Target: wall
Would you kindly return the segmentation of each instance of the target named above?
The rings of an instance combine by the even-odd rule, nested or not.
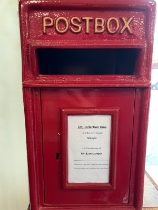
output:
[[[155,31],[154,36],[154,40],[153,55],[153,60],[158,60],[158,15],[156,17]],[[155,0],[157,5],[157,7],[158,9],[158,0]],[[157,8],[156,10],[157,15],[158,14],[158,10]]]
[[[24,117],[22,96],[21,75],[21,60],[20,43],[19,28],[18,5],[18,0],[0,0],[0,30],[0,67],[0,210],[26,210],[29,203],[28,192],[27,169],[26,153],[25,136]]]

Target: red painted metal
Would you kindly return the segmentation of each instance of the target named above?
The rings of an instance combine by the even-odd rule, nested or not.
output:
[[[43,131],[44,167],[45,175],[44,173],[45,187],[45,202],[54,205],[60,205],[60,203],[67,204],[105,204],[119,204],[119,205],[128,203],[129,188],[131,164],[132,137],[133,123],[133,116],[135,92],[135,89],[106,89],[102,88],[96,89],[79,89],[70,88],[66,89],[42,89],[42,98],[41,96],[42,104]],[[77,187],[73,190],[63,190],[62,187],[57,187],[61,184],[62,176],[61,169],[61,160],[57,161],[55,158],[55,154],[60,151],[60,136],[61,132],[60,123],[60,108],[78,108],[79,104],[81,108],[102,108],[107,107],[113,108],[118,107],[119,113],[118,131],[113,130],[118,133],[117,139],[118,139],[117,149],[115,149],[115,145],[112,146],[115,153],[111,159],[112,161],[111,165],[114,165],[115,169],[113,176],[116,176],[115,180],[116,190],[104,190],[96,188],[95,190],[82,190],[78,190]],[[89,188],[88,183],[86,188]],[[62,155],[62,149],[61,151],[61,157]]]
[[[22,50],[22,65],[24,106],[25,112],[27,145],[30,193],[30,200],[31,210],[51,210],[55,209],[59,210],[64,209],[80,210],[84,209],[88,210],[93,209],[99,210],[104,209],[112,209],[141,210],[143,201],[143,188],[145,157],[147,127],[150,93],[150,86],[152,51],[154,26],[155,9],[155,5],[154,1],[142,0],[122,0],[118,1],[112,0],[100,0],[96,1],[88,0],[75,0],[77,1],[65,0],[58,1],[52,0],[20,0],[20,18]],[[84,184],[84,190],[82,185],[77,184],[71,189],[63,188],[64,182],[66,187],[66,161],[67,154],[65,153],[66,141],[66,134],[65,125],[62,121],[61,116],[61,110],[98,110],[113,110],[118,108],[118,125],[113,127],[113,135],[116,137],[112,140],[111,149],[111,172],[110,179],[113,187],[108,189],[108,185],[104,186]],[[129,75],[122,74],[90,75],[52,75],[40,74],[37,52],[38,48],[77,49],[140,49],[133,74]],[[60,17],[64,17],[68,21],[69,27],[65,33],[58,33],[55,27],[56,21]],[[94,33],[94,18],[99,18],[105,19],[106,28],[103,33]],[[80,33],[73,33],[71,29],[71,17],[79,17],[82,29]],[[46,28],[46,32],[43,32],[42,17],[49,17],[54,20],[53,25]],[[131,17],[135,18],[130,25],[132,32],[128,29],[121,33],[125,23]],[[86,26],[84,20],[80,17],[92,17],[93,19],[89,25],[89,32],[86,32]],[[107,26],[108,20],[114,16],[115,25],[111,25],[109,31]],[[117,24],[119,24],[118,28],[115,33],[111,33],[116,29]],[[59,159],[56,159],[56,153],[60,154]],[[60,20],[59,30],[63,30],[61,24]]]

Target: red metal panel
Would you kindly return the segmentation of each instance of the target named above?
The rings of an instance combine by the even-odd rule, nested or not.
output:
[[[35,151],[35,133],[34,131],[35,119],[33,114],[34,104],[33,92],[32,89],[25,89],[23,90],[24,96],[24,106],[25,116],[28,116],[26,117],[25,118],[26,130],[27,148],[27,152],[28,164],[29,170],[28,170],[30,189],[29,188],[30,196],[31,208],[33,209],[37,209],[38,207],[39,200],[38,197],[38,192],[37,187],[38,189],[37,176],[37,169]]]
[[[148,123],[149,106],[150,100],[150,89],[148,88],[143,89],[138,89],[136,93],[137,107],[136,105],[135,120],[134,136],[136,139],[136,133],[137,135],[137,143],[136,152],[133,152],[133,154],[136,154],[136,159],[138,159],[136,162],[136,167],[137,173],[135,173],[135,183],[134,187],[135,197],[134,203],[137,209],[141,209],[143,204],[144,181],[145,162],[146,150],[147,133]],[[140,108],[138,112],[138,107]]]
[[[121,204],[128,204],[129,200],[129,191],[131,160],[132,141],[133,121],[135,90],[133,89],[103,89],[105,88],[97,89],[89,89],[79,88],[80,89],[69,88],[65,89],[59,88],[54,89],[42,89],[42,107],[43,129],[44,162],[45,197],[45,203],[54,205],[54,206],[62,204]],[[61,160],[56,160],[56,153],[60,153],[60,109],[64,107],[69,108],[77,108],[79,105],[84,108],[89,107],[101,108],[104,107],[117,107],[120,109],[120,113],[118,127],[118,139],[116,171],[116,190],[63,190],[61,184],[62,176],[61,178],[62,171],[61,164]]]
[[[131,40],[144,39],[145,37],[145,18],[144,13],[140,10],[134,10],[136,9],[130,11],[125,9],[123,10],[114,9],[110,12],[108,7],[100,8],[94,8],[92,11],[90,8],[84,9],[79,9],[74,7],[71,9],[58,9],[54,8],[53,10],[31,10],[29,14],[29,25],[30,29],[29,38],[47,40],[51,40],[53,37],[53,40],[60,40],[63,33],[60,33],[66,29],[68,29],[64,32],[64,36],[65,40],[73,40],[75,41],[80,39],[83,40],[102,40],[106,38],[106,40],[120,40],[133,39]],[[105,21],[104,32],[98,32],[100,33],[95,32],[95,18],[99,18]],[[45,33],[43,33],[43,28],[42,23],[44,17],[48,17],[52,19],[54,23],[46,29]],[[122,17],[127,21],[132,17],[133,19],[131,22],[130,26],[132,34],[129,33],[127,29],[121,34],[121,32],[124,27],[124,23]],[[81,31],[77,33],[73,33],[72,29],[78,31],[71,23],[73,17],[77,18],[79,22],[74,22],[81,26]],[[115,27],[111,27],[110,32],[107,29],[110,24],[109,20],[113,20]],[[88,27],[86,33],[86,22],[84,17],[90,17]],[[58,21],[58,17],[62,17],[62,20]],[[69,23],[67,28],[65,23]],[[109,19],[113,17],[115,19]]]

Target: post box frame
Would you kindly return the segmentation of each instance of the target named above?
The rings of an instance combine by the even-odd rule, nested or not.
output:
[[[118,121],[119,109],[117,108],[113,108],[97,109],[80,108],[76,109],[61,109],[61,118],[62,126],[61,124],[62,132],[61,141],[61,145],[62,151],[61,149],[62,159],[62,165],[63,173],[62,177],[63,187],[66,189],[90,189],[90,188],[94,189],[98,188],[105,189],[115,189],[116,181],[116,169],[117,139]],[[72,184],[74,183],[68,183],[68,127],[67,129],[68,123],[68,116],[79,116],[81,115],[85,116],[88,115],[107,115],[111,116],[111,122],[110,143],[110,159],[109,178],[109,182],[107,183],[78,183]]]

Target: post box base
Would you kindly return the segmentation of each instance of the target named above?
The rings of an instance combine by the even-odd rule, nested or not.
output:
[[[97,210],[99,209],[102,210],[136,210],[136,209],[135,207],[131,206],[114,206],[116,207],[112,206],[114,207],[110,206],[112,207],[108,206],[103,206],[105,207],[101,206],[97,206],[99,207],[95,207],[92,209]],[[87,210],[91,210],[92,208],[91,207],[87,207],[83,206],[85,207],[78,207],[80,208],[76,207],[72,207],[72,208],[70,207],[71,210],[82,210],[83,208]],[[53,207],[38,207],[37,210],[53,210],[57,208],[55,206],[55,208]],[[68,208],[66,207],[59,207],[59,210],[65,210]],[[140,207],[138,208],[137,208],[138,210],[142,210],[144,208]],[[27,210],[31,210],[30,204],[29,207]]]

